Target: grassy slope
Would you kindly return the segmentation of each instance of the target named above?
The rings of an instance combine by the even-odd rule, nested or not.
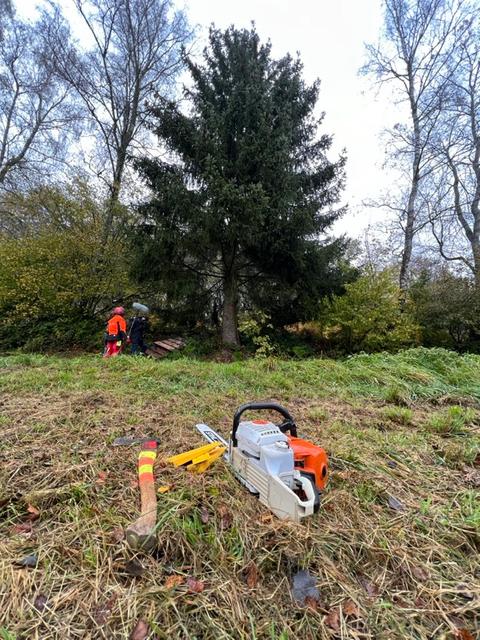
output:
[[[36,356],[0,357],[1,410],[0,430],[0,636],[29,639],[126,639],[140,618],[149,623],[152,638],[389,638],[453,638],[456,628],[475,633],[480,604],[478,468],[480,410],[480,357],[420,349],[396,355],[359,356],[343,361],[251,361],[226,364],[179,359],[159,362],[128,358],[107,361],[91,356],[70,359]],[[331,457],[332,478],[319,515],[298,526],[276,520],[235,482],[220,461],[206,474],[195,478],[161,463],[157,464],[157,483],[174,485],[159,501],[159,547],[156,557],[142,557],[145,574],[132,577],[131,554],[122,539],[122,530],[136,515],[139,491],[135,485],[136,448],[112,448],[108,445],[118,434],[152,434],[160,437],[162,457],[202,444],[191,426],[205,420],[227,436],[233,410],[244,401],[270,398],[284,403],[294,414],[302,434],[325,446]],[[315,576],[322,598],[316,610],[295,606],[290,594],[289,577],[302,566]],[[33,551],[39,558],[37,569],[18,569],[12,563]],[[205,584],[203,593],[189,593],[186,581],[190,575]],[[387,505],[390,495],[404,503],[405,511],[395,511]],[[29,522],[28,503],[40,510],[39,518]],[[179,576],[177,586],[171,587],[173,574]]]

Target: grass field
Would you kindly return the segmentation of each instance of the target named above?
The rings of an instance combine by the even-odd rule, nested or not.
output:
[[[341,638],[387,640],[477,638],[480,620],[480,357],[417,348],[395,355],[361,355],[344,360],[252,360],[224,364],[183,358],[154,361],[125,357],[107,361],[95,356],[69,357],[17,355],[0,358],[0,638],[10,640],[167,639],[267,639],[271,640]],[[235,407],[246,401],[267,399],[281,402],[295,415],[300,433],[328,449],[332,474],[319,514],[298,525],[278,521],[233,479],[222,460],[200,477],[167,465],[165,457],[202,444],[192,425],[203,420],[227,437]],[[158,436],[161,441],[155,479],[171,489],[158,497],[158,549],[154,555],[134,555],[126,546],[123,530],[138,514],[139,498],[136,476],[137,447],[112,448],[114,437],[131,434]],[[320,596],[301,605],[292,598],[292,578],[301,568],[311,573]],[[16,564],[29,555],[34,555],[30,569]]]

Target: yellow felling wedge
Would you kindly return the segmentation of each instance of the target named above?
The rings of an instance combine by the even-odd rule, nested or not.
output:
[[[224,454],[226,447],[220,444],[216,448],[203,456],[202,455],[199,459],[187,466],[187,469],[195,473],[202,473],[211,466],[211,464]]]
[[[201,457],[204,456],[215,449],[222,444],[218,442],[214,442],[197,448],[190,450],[186,452],[169,457],[167,461],[171,463],[175,466],[180,466],[184,465],[188,463],[196,463],[200,457],[204,462],[205,458]]]

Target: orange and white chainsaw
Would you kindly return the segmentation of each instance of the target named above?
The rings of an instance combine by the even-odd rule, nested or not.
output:
[[[303,518],[317,512],[320,504],[320,494],[325,487],[328,479],[328,460],[326,452],[320,447],[298,437],[296,424],[288,411],[283,407],[275,403],[247,403],[240,406],[235,413],[229,443],[206,424],[197,424],[196,427],[206,440],[212,443],[220,443],[226,447],[224,457],[240,482],[279,518],[292,520],[298,522]],[[241,415],[247,411],[262,411],[273,410],[281,414],[284,419],[279,425],[259,418],[240,422]]]

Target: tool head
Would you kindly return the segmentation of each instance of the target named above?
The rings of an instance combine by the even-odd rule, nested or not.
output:
[[[117,438],[113,441],[112,446],[128,446],[140,444],[144,444],[146,442],[155,441],[158,445],[159,440],[154,438],[148,437],[127,436],[123,436]]]
[[[146,316],[149,312],[149,308],[147,306],[137,302],[132,303],[132,308],[138,312]]]

